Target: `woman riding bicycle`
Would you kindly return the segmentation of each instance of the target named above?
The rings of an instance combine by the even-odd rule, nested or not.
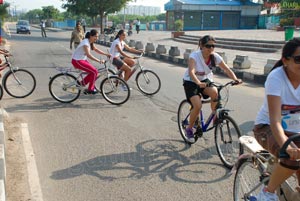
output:
[[[134,66],[135,62],[135,60],[134,62],[135,57],[130,56],[123,51],[124,48],[130,52],[135,53],[142,53],[145,51],[141,50],[137,50],[133,48],[128,46],[124,41],[126,34],[124,30],[120,30],[117,34],[110,48],[110,54],[112,55],[111,60],[112,60],[112,64],[116,66],[119,69],[125,72],[124,80],[127,81],[129,78],[131,74],[131,67]]]
[[[277,157],[278,157],[280,148],[289,137],[295,133],[300,133],[300,52],[300,40],[295,38],[286,43],[282,51],[282,58],[277,62],[268,76],[265,85],[265,99],[263,105],[259,111],[255,122],[254,133],[255,137],[260,144],[271,153]],[[295,141],[286,150],[291,159],[281,160],[281,164],[277,162],[269,180],[268,186],[263,187],[256,199],[260,201],[269,200],[278,200],[275,190],[288,178],[294,173],[296,172],[298,177],[298,183],[300,178],[299,163],[295,160],[300,158],[300,141]]]
[[[72,56],[72,63],[75,68],[82,70],[88,73],[86,77],[83,79],[81,84],[84,86],[89,83],[88,89],[83,92],[86,94],[93,94],[97,93],[96,89],[95,88],[95,81],[98,75],[98,70],[86,59],[88,58],[95,61],[99,63],[103,63],[103,60],[98,59],[93,56],[89,50],[93,50],[98,53],[110,57],[110,54],[107,54],[104,52],[95,47],[94,43],[97,41],[98,37],[98,31],[94,29],[90,30],[92,31],[86,33],[84,41],[83,39],[75,50]]]
[[[214,52],[214,49],[216,41],[212,36],[206,35],[199,40],[199,49],[191,53],[189,57],[188,64],[188,68],[185,73],[183,79],[184,83],[183,84],[187,100],[189,100],[193,106],[190,113],[189,125],[186,128],[186,136],[189,141],[193,142],[194,138],[193,127],[197,117],[202,107],[201,96],[205,98],[211,97],[211,108],[213,112],[216,107],[217,102],[215,101],[218,96],[217,87],[210,87],[209,83],[213,81],[213,76],[212,67],[218,65],[226,73],[228,77],[232,79],[238,83],[241,83],[241,80],[237,78],[233,71],[227,66],[220,55]]]

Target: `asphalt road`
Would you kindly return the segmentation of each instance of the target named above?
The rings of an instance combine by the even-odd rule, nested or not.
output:
[[[13,63],[20,67],[26,68],[34,73],[38,84],[36,90],[31,96],[24,99],[14,99],[5,94],[1,102],[2,107],[11,115],[20,117],[27,124],[36,162],[43,200],[50,201],[142,200],[203,200],[207,201],[222,200],[232,200],[232,177],[229,170],[224,167],[218,157],[214,147],[213,132],[208,133],[194,145],[190,147],[183,143],[179,133],[176,121],[176,114],[179,103],[184,97],[182,85],[182,77],[185,69],[174,65],[147,58],[143,59],[143,64],[158,73],[162,81],[161,91],[153,97],[146,97],[139,92],[133,80],[129,82],[133,90],[129,101],[121,106],[114,106],[106,102],[100,95],[92,96],[82,96],[72,104],[64,104],[56,102],[50,95],[48,89],[49,78],[57,73],[55,66],[71,66],[70,62],[71,52],[69,44],[70,31],[48,32],[46,38],[42,38],[38,29],[33,29],[31,35],[16,35],[13,25],[11,29],[10,48],[14,56]],[[251,130],[256,113],[262,103],[263,93],[263,87],[245,82],[242,86],[232,87],[230,91],[230,101],[227,108],[234,110],[230,113],[238,123],[244,134],[251,134]],[[216,76],[216,81],[225,83],[228,79]]]

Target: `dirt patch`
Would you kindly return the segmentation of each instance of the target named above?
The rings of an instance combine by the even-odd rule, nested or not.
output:
[[[6,201],[28,201],[33,200],[31,197],[29,184],[28,183],[28,178],[26,158],[25,156],[22,138],[21,127],[22,119],[14,117],[10,117],[6,115],[4,118],[5,142],[6,171]]]

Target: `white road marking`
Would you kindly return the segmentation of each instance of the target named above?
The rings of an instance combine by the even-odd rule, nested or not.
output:
[[[43,201],[43,197],[40,184],[37,168],[35,158],[35,154],[34,154],[30,138],[28,129],[28,125],[26,123],[22,123],[21,125],[21,129],[23,142],[25,154],[26,156],[28,176],[29,183],[32,199],[38,201]]]

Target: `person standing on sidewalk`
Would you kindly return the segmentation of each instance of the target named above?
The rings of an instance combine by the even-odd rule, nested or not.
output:
[[[73,41],[74,43],[74,48],[76,49],[77,47],[84,38],[84,34],[83,30],[81,26],[81,23],[78,21],[76,24],[76,26],[72,32],[70,42],[70,49],[72,49]]]
[[[140,29],[140,23],[141,23],[139,19],[137,18],[136,24],[136,28],[137,34],[139,33]]]
[[[40,24],[42,37],[47,37],[45,27],[46,29],[46,25],[44,20],[42,20]]]

